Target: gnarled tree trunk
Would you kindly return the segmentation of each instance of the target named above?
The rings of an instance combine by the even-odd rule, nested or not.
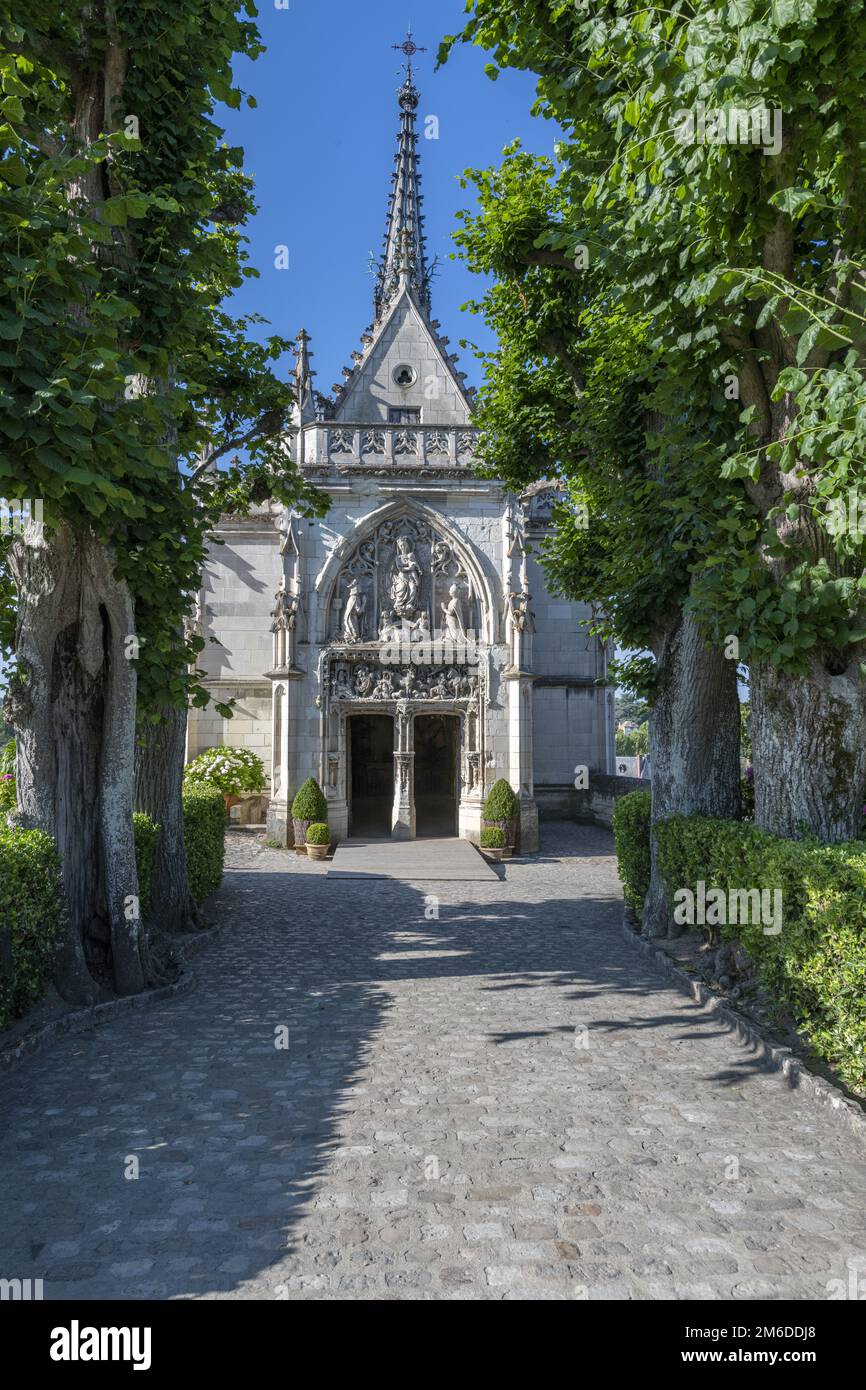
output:
[[[127,640],[134,632],[134,606],[127,586],[115,579],[113,554],[91,534],[64,527],[51,536],[32,523],[10,549],[10,566],[18,591],[17,663],[5,710],[17,733],[18,823],[53,836],[61,856],[67,930],[55,967],[55,982],[64,999],[91,1004],[107,989],[126,995],[145,988],[147,947],[140,914],[132,819],[136,673],[127,655]]]
[[[649,743],[652,781],[652,824],[676,814],[695,814],[735,819],[741,812],[739,756],[740,726],[736,663],[725,658],[721,651],[707,647],[691,614],[679,613],[655,645],[657,664],[656,692],[650,715]],[[651,883],[642,908],[642,931],[647,938],[677,934],[660,872],[654,835],[651,852]]]
[[[163,931],[178,932],[195,930],[203,925],[203,919],[190,893],[183,827],[182,791],[187,721],[187,709],[166,709],[162,724],[147,726],[140,734],[136,754],[135,777],[135,806],[161,827],[151,881],[151,905],[154,922]]]
[[[755,822],[762,828],[793,839],[810,833],[827,844],[856,839],[860,833],[866,783],[866,688],[856,660],[843,675],[831,675],[816,661],[806,677],[783,673],[769,664],[751,666],[751,724],[755,794]]]

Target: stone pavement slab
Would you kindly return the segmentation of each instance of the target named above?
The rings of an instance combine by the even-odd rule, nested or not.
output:
[[[482,1300],[554,1299],[823,1299],[866,1278],[865,1153],[854,1135],[760,1063],[625,941],[610,835],[590,827],[543,825],[541,855],[509,865],[504,879],[440,884],[328,879],[319,864],[230,835],[231,870],[210,911],[227,929],[195,960],[199,986],[188,996],[124,1015],[89,1034],[66,1037],[0,1079],[0,1277],[43,1277],[46,1298],[363,1299]]]
[[[409,882],[432,881],[494,881],[499,878],[488,862],[469,841],[455,837],[431,838],[413,840],[371,839],[349,839],[339,844],[327,875],[328,879],[390,879]]]

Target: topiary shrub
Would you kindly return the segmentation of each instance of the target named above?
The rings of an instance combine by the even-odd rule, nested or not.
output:
[[[0,1028],[4,1028],[43,997],[55,953],[62,939],[64,928],[59,856],[53,840],[40,831],[6,827],[0,823]]]
[[[328,814],[327,802],[317,781],[311,776],[302,784],[293,801],[291,810],[293,821],[295,846],[301,848],[305,845],[308,826],[312,823],[326,823]]]
[[[651,870],[651,842],[650,838],[651,796],[650,791],[635,791],[616,798],[612,821],[619,875],[622,880],[625,900],[637,913],[642,910],[644,897],[649,887]]]
[[[506,779],[497,779],[483,803],[482,812],[482,825],[487,828],[498,826],[503,832],[507,845],[516,845],[518,836],[520,820],[520,803],[517,795]]]
[[[499,825],[485,827],[481,830],[480,843],[482,848],[493,849],[500,849],[505,847],[506,843],[505,833]]]
[[[217,789],[226,797],[237,796],[244,792],[264,791],[267,784],[262,761],[251,749],[222,746],[206,750],[195,758],[185,769],[184,782],[186,786],[209,786]]]
[[[142,919],[149,918],[151,904],[151,886],[153,866],[160,834],[160,827],[142,813],[134,813],[133,820],[135,853],[139,888],[139,899]]]
[[[306,832],[306,843],[321,846],[330,844],[330,832],[327,824],[314,822],[309,825]]]
[[[190,891],[197,902],[201,903],[220,886],[223,874],[225,838],[225,817],[223,795],[218,789],[200,785],[185,785],[183,795],[183,822]]]

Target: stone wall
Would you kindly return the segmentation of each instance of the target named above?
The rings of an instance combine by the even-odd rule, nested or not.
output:
[[[607,827],[611,826],[614,806],[618,797],[633,791],[649,791],[651,786],[650,780],[608,775],[591,775],[589,788],[580,792],[570,785],[536,787],[536,799],[541,819],[571,819],[599,824]]]

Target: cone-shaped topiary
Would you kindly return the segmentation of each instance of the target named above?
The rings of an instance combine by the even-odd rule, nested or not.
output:
[[[292,803],[292,816],[294,820],[308,822],[327,822],[327,802],[321,789],[315,778],[311,777],[301,786]]]
[[[495,783],[485,801],[482,810],[482,816],[485,821],[493,822],[514,821],[518,820],[520,815],[520,807],[519,798],[505,779],[499,779]]]

